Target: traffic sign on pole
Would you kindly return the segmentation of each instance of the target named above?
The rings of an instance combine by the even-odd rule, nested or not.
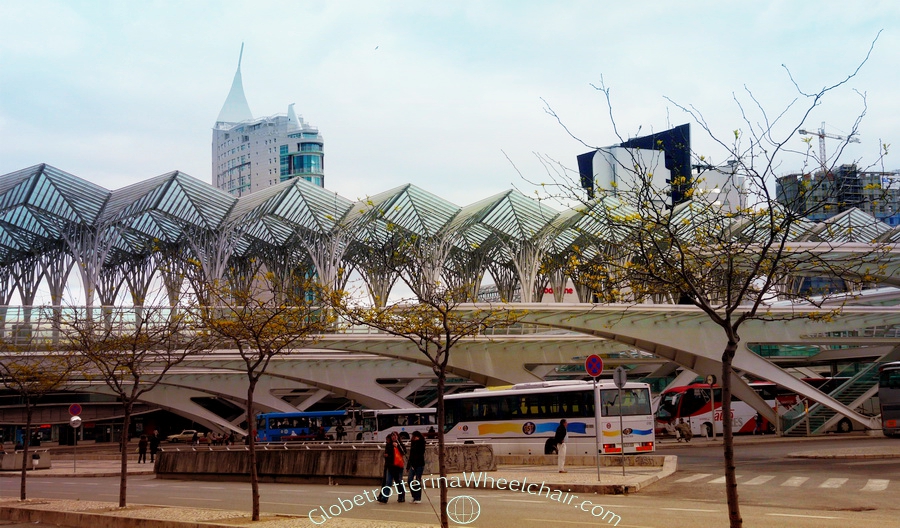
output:
[[[615,384],[619,389],[623,388],[627,381],[627,372],[625,368],[620,366],[615,369],[614,373],[613,378]]]
[[[603,370],[603,362],[599,355],[593,354],[586,358],[585,363],[585,370],[587,374],[594,378],[598,377],[602,374]]]
[[[82,406],[80,404],[74,403],[76,404],[71,404],[68,409],[71,416],[77,416],[81,414],[82,410]]]

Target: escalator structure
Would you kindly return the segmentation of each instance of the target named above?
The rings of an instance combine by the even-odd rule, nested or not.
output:
[[[828,407],[819,403],[810,404],[807,411],[805,402],[801,402],[788,411],[782,418],[784,425],[784,436],[795,436],[820,435],[833,430],[840,432],[848,432],[853,429],[853,421]],[[878,368],[881,362],[873,362],[867,364],[845,382],[833,390],[829,395],[836,400],[852,409],[857,409],[878,393]],[[851,365],[848,369],[856,370],[859,365]]]

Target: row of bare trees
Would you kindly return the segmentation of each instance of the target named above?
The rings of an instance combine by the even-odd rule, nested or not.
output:
[[[223,282],[203,285],[203,303],[163,308],[145,306],[112,312],[107,308],[73,308],[41,310],[35,328],[51,328],[53,339],[37,331],[26,344],[11,338],[0,341],[3,346],[0,369],[5,387],[22,397],[26,417],[20,499],[26,500],[26,471],[34,408],[46,394],[67,390],[89,390],[90,385],[103,385],[122,405],[123,433],[120,440],[121,468],[119,507],[127,505],[128,434],[133,409],[176,368],[201,355],[222,351],[240,356],[246,378],[246,412],[253,521],[259,519],[260,500],[256,456],[254,392],[273,358],[292,353],[313,344],[323,332],[332,331],[342,324],[368,325],[385,333],[408,338],[429,360],[438,385],[439,446],[441,475],[447,475],[443,460],[443,389],[452,346],[461,339],[483,332],[487,328],[512,324],[517,316],[506,309],[459,313],[455,309],[466,298],[457,291],[435,285],[427,297],[378,308],[356,305],[346,292],[327,292],[306,276],[279,277],[271,273],[261,273],[237,287]],[[441,490],[442,504],[447,502],[447,489]]]

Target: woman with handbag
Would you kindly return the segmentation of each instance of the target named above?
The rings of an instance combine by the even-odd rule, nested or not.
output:
[[[377,499],[381,504],[386,504],[393,492],[392,487],[397,490],[399,503],[405,502],[405,492],[403,480],[403,472],[405,465],[404,457],[406,453],[403,445],[399,440],[397,433],[393,431],[386,441],[383,455],[385,460],[384,483]]]

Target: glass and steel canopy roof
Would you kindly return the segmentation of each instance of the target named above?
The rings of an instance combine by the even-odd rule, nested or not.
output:
[[[116,232],[110,239],[117,252],[141,254],[162,244],[177,245],[193,232],[236,232],[242,239],[236,246],[239,253],[263,244],[283,248],[295,243],[298,238],[347,231],[353,244],[376,244],[397,236],[442,237],[453,240],[454,251],[474,254],[501,241],[506,245],[547,241],[546,255],[560,255],[590,243],[598,249],[620,243],[616,225],[597,221],[596,208],[617,209],[625,218],[630,215],[628,208],[609,196],[560,212],[513,189],[461,207],[411,184],[378,193],[364,200],[354,201],[297,178],[238,199],[178,170],[111,191],[44,163],[0,176],[0,263],[7,265],[57,244],[74,231]],[[862,211],[852,210],[820,223],[802,222],[789,237],[799,242],[810,241],[874,243],[900,240],[900,230],[885,225]],[[684,222],[701,221],[687,209],[673,212]],[[729,225],[731,233],[739,233],[751,226]],[[509,259],[508,252],[496,251],[489,258]],[[296,244],[296,252],[302,253],[301,244]]]

